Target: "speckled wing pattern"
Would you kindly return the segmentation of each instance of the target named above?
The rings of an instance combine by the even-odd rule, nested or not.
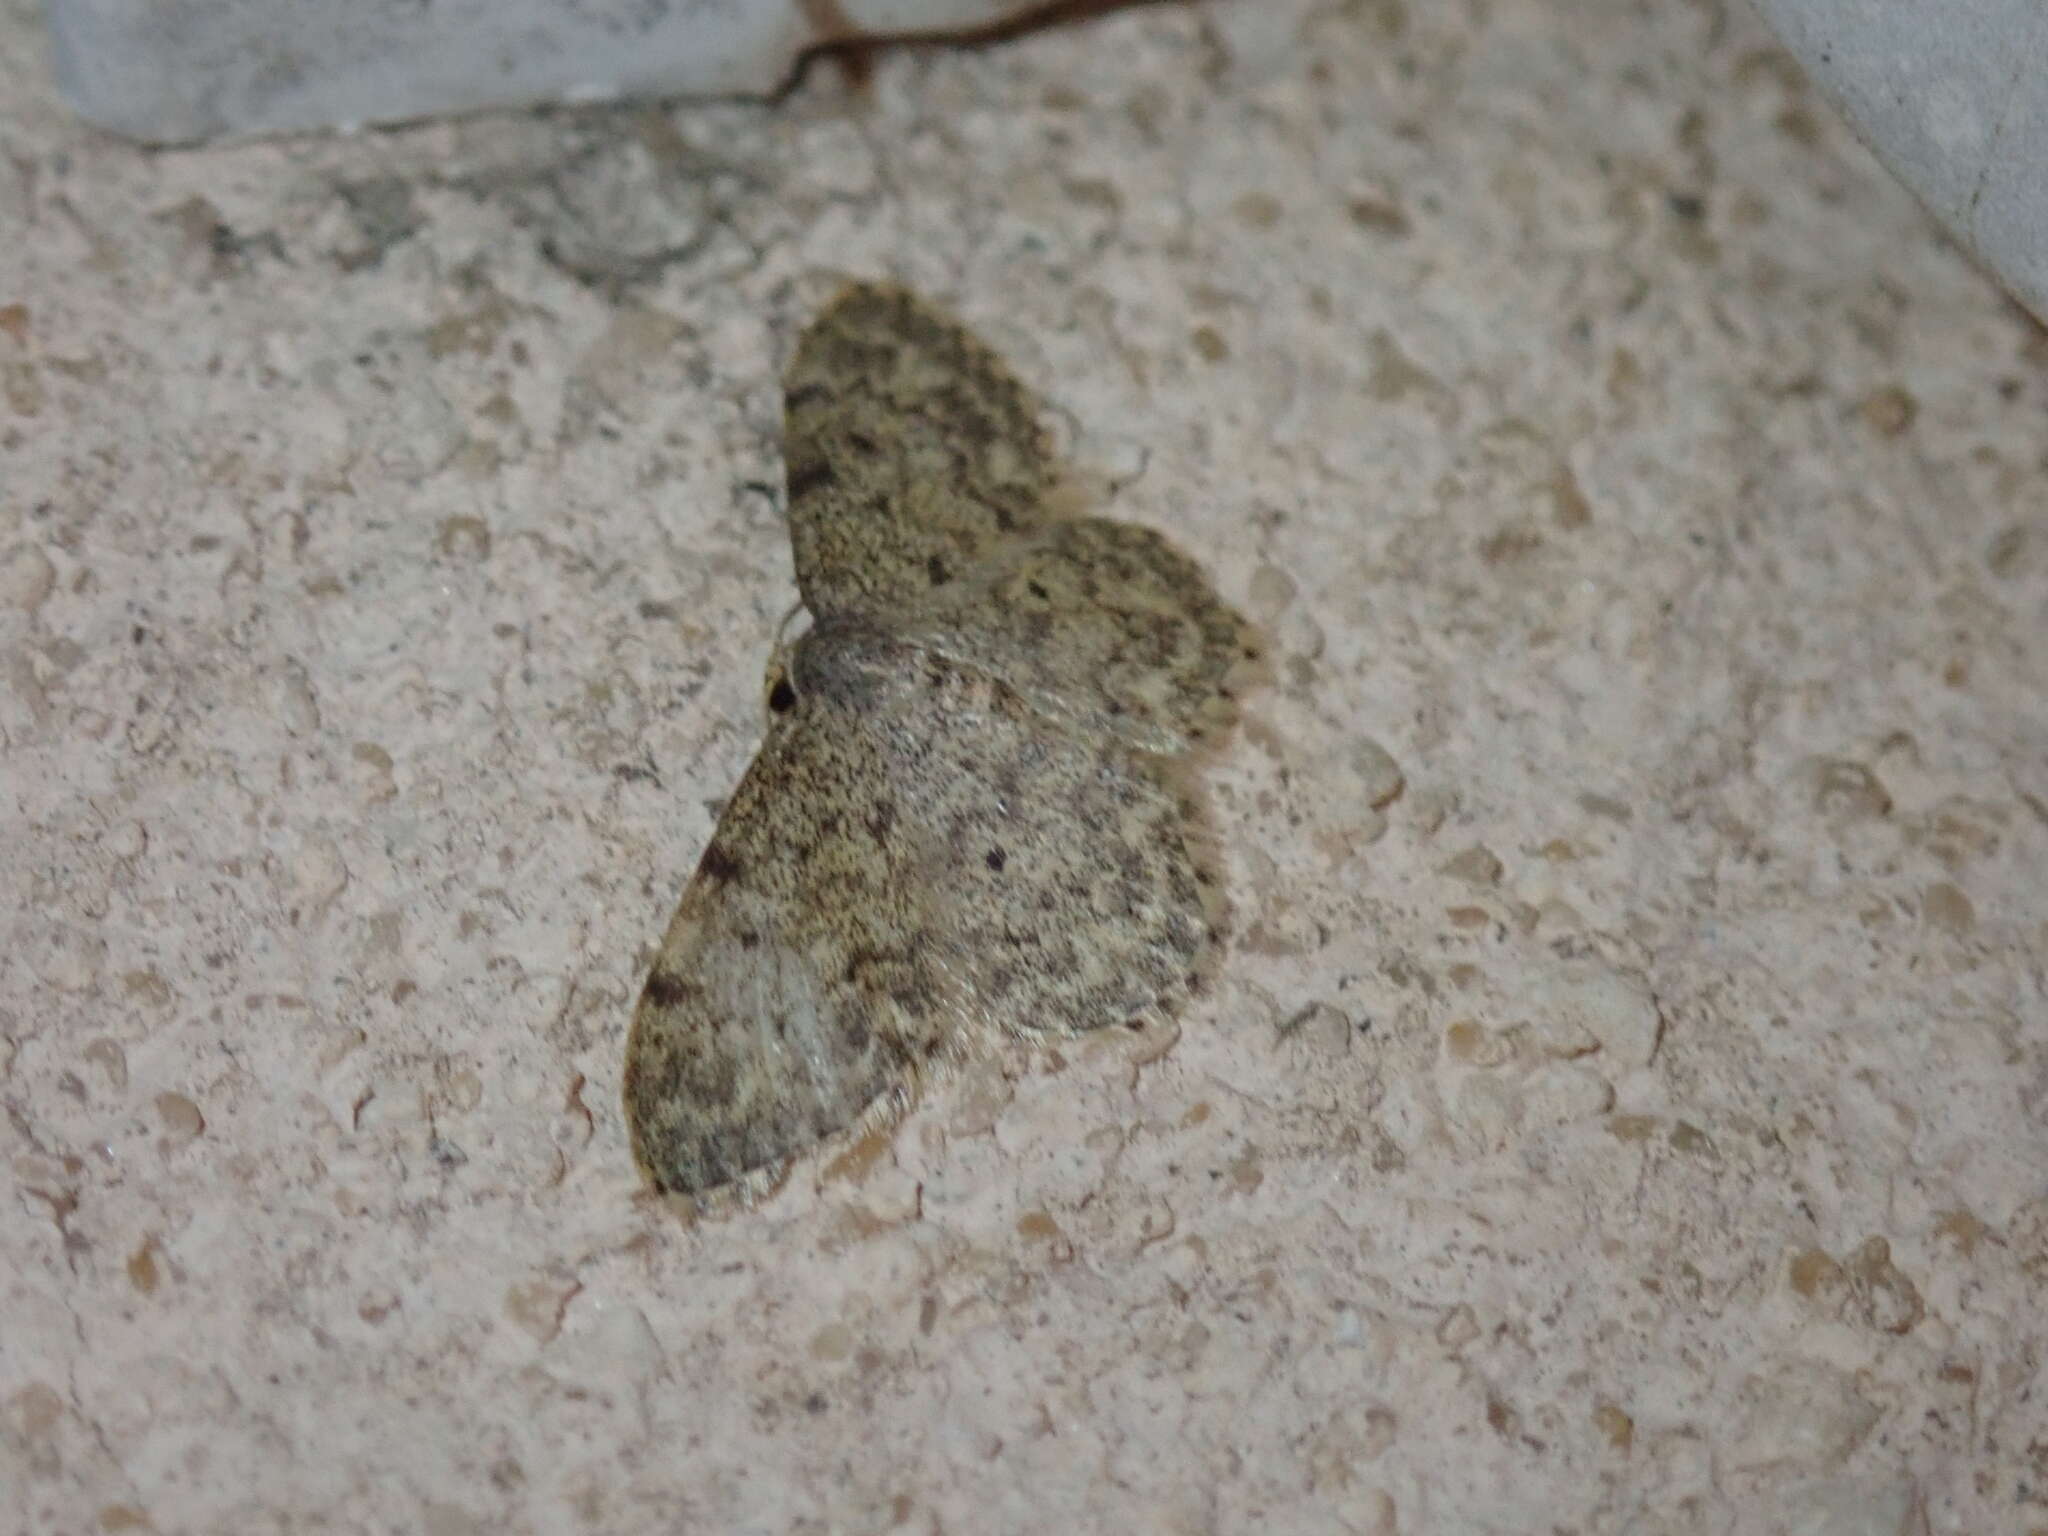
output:
[[[806,606],[816,619],[859,613],[885,619],[1047,520],[1045,497],[1057,471],[1039,422],[1039,404],[980,341],[903,289],[858,284],[846,290],[806,329],[785,376],[785,447],[789,516],[798,585]]]
[[[636,1157],[658,1188],[690,1192],[719,1187],[773,1166],[909,1090],[917,1073],[957,1043],[949,1020],[957,1008],[938,952],[920,940],[933,929],[929,896],[909,843],[890,839],[889,773],[875,734],[824,697],[779,720],[727,806],[674,915],[642,994],[627,1050],[624,1092]]]
[[[1168,755],[1184,752],[1228,726],[1235,712],[1231,676],[1248,672],[1244,621],[1211,592],[1199,568],[1152,529],[1100,518],[1077,518],[1014,541],[956,583],[936,588],[905,619],[905,634],[936,652],[1003,679],[1046,717],[1078,731],[1112,733],[1139,750]]]
[[[816,1141],[896,1113],[928,1073],[994,1036],[1079,1032],[1171,1012],[1185,999],[1210,938],[1204,876],[1187,846],[1196,813],[1175,785],[1173,758],[1229,722],[1228,678],[1254,651],[1246,628],[1187,559],[1151,531],[1097,518],[1060,519],[1046,509],[1052,474],[1030,399],[995,357],[957,326],[900,289],[854,286],[804,332],[786,378],[790,512],[799,583],[815,624],[771,665],[768,734],[689,882],[647,981],[628,1042],[624,1094],[636,1160],[658,1190],[688,1194],[755,1187]]]

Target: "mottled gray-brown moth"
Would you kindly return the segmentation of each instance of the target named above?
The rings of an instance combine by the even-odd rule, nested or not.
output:
[[[1192,563],[1153,531],[1064,509],[1038,406],[995,355],[957,324],[900,288],[853,285],[804,331],[784,380],[788,506],[797,580],[813,623],[768,668],[766,739],[725,810],[669,926],[643,991],[627,1046],[623,1092],[635,1158],[654,1187],[674,1194],[758,1188],[818,1140],[900,1114],[929,1074],[999,1032],[1028,1036],[1084,1031],[1166,1015],[1184,1001],[1211,936],[1204,876],[1190,850],[1195,808],[1177,786],[1177,764],[1231,721],[1231,674],[1256,656],[1251,633]]]

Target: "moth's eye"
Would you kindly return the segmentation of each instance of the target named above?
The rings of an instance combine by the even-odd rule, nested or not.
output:
[[[779,715],[788,712],[797,703],[797,692],[786,676],[777,678],[766,697],[769,710]]]

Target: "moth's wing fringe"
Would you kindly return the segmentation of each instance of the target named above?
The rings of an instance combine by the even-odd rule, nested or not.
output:
[[[893,1132],[921,1103],[926,1094],[947,1084],[968,1062],[992,1056],[995,1043],[985,1032],[963,1024],[951,1032],[938,1055],[927,1061],[907,1063],[901,1081],[877,1098],[849,1125],[723,1184],[693,1193],[661,1191],[645,1165],[638,1167],[643,1183],[642,1198],[663,1205],[686,1221],[723,1220],[757,1209],[780,1194],[798,1175],[802,1164],[813,1164],[816,1188],[823,1188],[838,1157],[872,1135]]]

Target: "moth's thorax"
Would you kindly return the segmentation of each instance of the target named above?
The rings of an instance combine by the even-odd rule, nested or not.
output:
[[[845,616],[820,620],[790,647],[786,661],[788,675],[800,701],[807,694],[828,698],[841,705],[854,708],[872,707],[890,690],[901,685],[911,669],[918,648],[867,620]]]

